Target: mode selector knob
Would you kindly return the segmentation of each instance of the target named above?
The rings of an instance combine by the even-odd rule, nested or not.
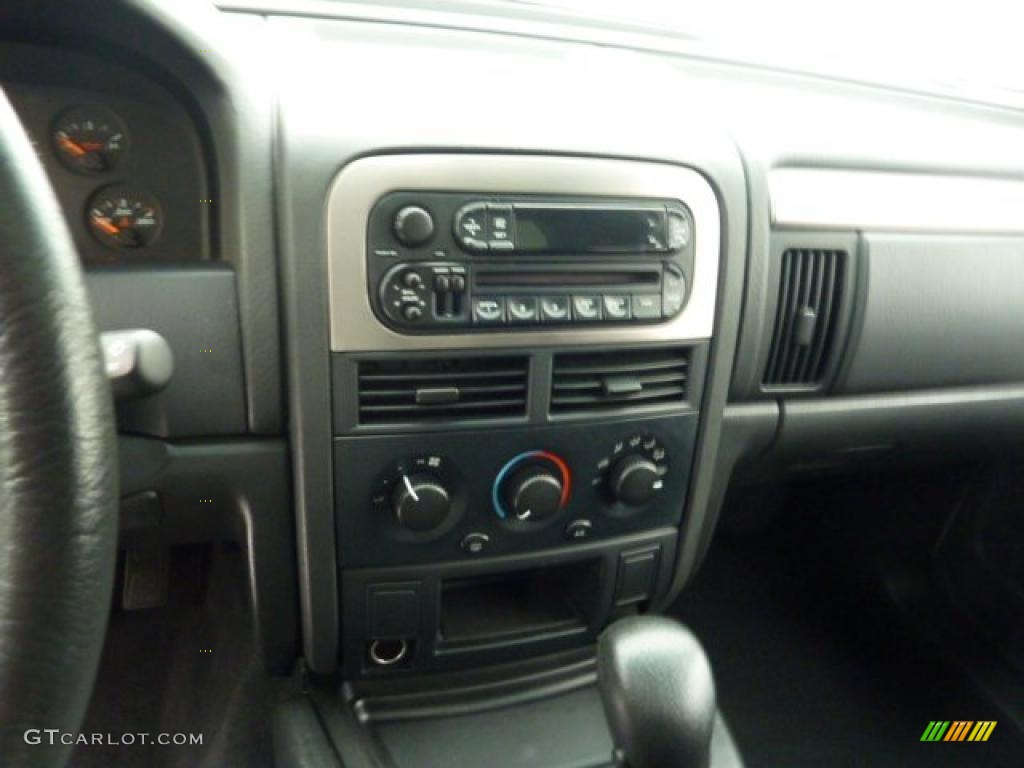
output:
[[[395,486],[392,497],[393,510],[399,523],[410,530],[417,532],[427,532],[439,527],[447,520],[451,510],[451,501],[449,493],[437,478],[428,474],[402,475]]]
[[[640,506],[651,500],[660,487],[661,481],[658,466],[651,460],[642,455],[633,454],[620,459],[614,466],[609,475],[610,491],[617,500],[629,506]]]
[[[394,222],[394,233],[398,240],[408,246],[417,246],[426,243],[433,236],[435,227],[433,218],[427,210],[419,206],[405,206],[397,212]]]
[[[508,481],[506,493],[506,500],[512,515],[516,520],[538,522],[549,519],[560,511],[563,498],[563,486],[560,477],[547,466],[530,465],[516,471]]]

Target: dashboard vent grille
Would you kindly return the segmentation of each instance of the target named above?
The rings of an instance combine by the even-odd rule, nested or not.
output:
[[[584,413],[658,406],[682,405],[687,400],[690,351],[687,347],[647,349],[619,350],[605,352],[562,354],[554,356],[550,410],[553,414]]]
[[[359,418],[362,424],[381,424],[525,416],[528,387],[528,359],[518,357],[495,357],[361,361],[358,368]]]
[[[779,297],[772,343],[763,381],[767,387],[813,387],[823,381],[835,343],[844,283],[846,252],[836,250],[788,249],[782,255]]]

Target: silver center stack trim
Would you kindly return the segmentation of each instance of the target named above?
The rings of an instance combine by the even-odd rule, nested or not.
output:
[[[717,199],[709,183],[695,171],[670,164],[556,156],[419,154],[378,156],[359,159],[343,168],[333,182],[328,196],[327,229],[328,282],[331,350],[338,352],[398,351],[659,342],[710,339],[713,330],[719,269],[721,221]],[[406,335],[387,328],[376,317],[371,306],[367,284],[366,232],[369,215],[378,198],[393,191],[416,190],[478,193],[482,195],[521,194],[655,198],[676,199],[689,207],[694,219],[695,255],[690,297],[683,311],[670,321],[656,325],[609,327],[562,326],[551,330],[479,333],[448,332],[431,335]],[[438,222],[438,226],[450,226],[450,222]]]
[[[997,178],[809,168],[778,168],[767,173],[774,227],[850,230],[1000,234],[1024,234],[1024,182]]]

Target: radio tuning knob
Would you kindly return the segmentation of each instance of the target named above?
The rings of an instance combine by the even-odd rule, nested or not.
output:
[[[446,521],[451,509],[451,499],[448,491],[434,476],[427,474],[419,474],[407,475],[403,474],[396,484],[392,496],[392,507],[399,523],[410,530],[421,533],[436,529]]]
[[[660,477],[657,465],[649,459],[641,455],[633,454],[620,459],[614,466],[609,475],[609,484],[612,495],[619,501],[630,506],[640,506],[650,501],[658,490]]]
[[[408,246],[416,246],[424,244],[432,238],[435,229],[434,221],[430,213],[425,209],[419,206],[405,206],[398,211],[395,217],[393,226],[395,235],[399,241]]]

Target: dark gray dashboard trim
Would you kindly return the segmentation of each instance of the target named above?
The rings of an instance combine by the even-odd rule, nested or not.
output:
[[[293,667],[298,650],[297,586],[293,523],[289,510],[289,465],[287,444],[279,439],[214,440],[174,442],[120,435],[118,442],[122,498],[142,493],[156,493],[162,512],[158,525],[169,540],[198,541],[236,540],[245,554],[249,581],[248,586],[260,651],[267,670],[275,675],[287,674]],[[200,498],[208,498],[213,504],[201,504]]]
[[[695,464],[674,585],[678,591],[691,574],[698,555],[698,533],[705,519],[721,417],[726,402],[740,308],[746,252],[747,200],[744,173],[735,144],[716,123],[697,118],[665,121],[647,131],[616,131],[617,123],[587,124],[588,130],[566,130],[574,113],[560,111],[541,122],[531,121],[532,132],[511,131],[509,125],[486,131],[454,115],[453,121],[415,122],[387,119],[395,107],[388,89],[376,89],[372,70],[359,79],[341,79],[330,100],[317,89],[296,88],[282,93],[278,119],[278,208],[292,445],[306,657],[313,672],[330,673],[338,668],[339,610],[335,552],[331,442],[330,347],[327,300],[325,203],[331,183],[339,170],[357,158],[380,154],[454,152],[544,154],[664,163],[691,168],[705,178],[712,187],[722,213],[720,278],[715,333],[703,402],[702,441]],[[463,57],[475,49],[504,57],[536,55],[538,41],[412,28],[395,29],[356,23],[270,18],[267,32],[275,41],[304,40],[323,66],[344,68],[354,46],[383,45],[397,34],[403,55],[412,56],[417,45],[432,51],[456,44]],[[377,94],[361,107],[373,120],[348,122],[346,130],[330,130],[347,99],[367,97]],[[561,50],[561,44],[543,43],[544,49]]]
[[[305,653],[312,670],[324,674],[336,670],[339,632],[338,589],[335,567],[334,510],[331,456],[329,347],[326,278],[326,231],[322,217],[329,186],[340,165],[363,154],[341,138],[329,147],[296,143],[297,134],[282,111],[278,160],[282,169],[279,205],[283,253],[282,278],[284,288],[296,508],[298,526]],[[745,183],[738,155],[731,143],[701,141],[697,132],[692,142],[679,141],[684,150],[674,157],[616,156],[607,159],[667,162],[696,169],[711,184],[721,212],[719,287],[711,363],[705,389],[700,448],[697,455],[672,590],[675,595],[691,575],[699,556],[700,535],[712,486],[711,473],[717,453],[721,415],[725,405],[736,338],[743,281],[747,215]],[[502,147],[480,148],[481,152],[502,152]],[[567,154],[565,147],[553,146],[548,151]],[[373,144],[356,144],[360,148],[371,148]]]
[[[698,566],[710,547],[724,501],[737,467],[756,460],[771,449],[782,425],[780,404],[773,400],[749,403],[729,403],[726,407],[722,418],[720,447],[714,467],[714,477],[707,512],[708,518],[702,531],[698,549]]]
[[[859,239],[854,232],[823,231],[767,230],[762,211],[751,218],[762,218],[761,241],[756,245],[758,257],[749,260],[743,312],[744,319],[733,374],[731,396],[734,400],[814,396],[827,393],[837,379],[844,362],[844,355],[856,325],[858,304],[866,287],[866,268]],[[813,388],[766,388],[762,384],[774,334],[780,290],[781,256],[789,249],[837,250],[846,253],[845,278],[840,311],[827,367],[822,380]]]
[[[844,373],[833,392],[848,395],[1017,383],[1024,381],[1024,359],[1020,353],[1024,339],[1024,238],[1010,235],[986,236],[969,235],[883,234],[868,231],[861,238],[866,266],[870,269],[870,291],[865,291],[856,337],[848,352]]]
[[[785,402],[783,406],[782,423],[777,440],[765,457],[772,465],[806,470],[835,467],[867,459],[912,454],[931,456],[1000,454],[1006,450],[1024,447],[1024,384],[1009,384],[1000,386],[968,387]]]
[[[12,19],[5,32],[17,38],[18,32],[103,54],[161,80],[188,106],[213,151],[212,191],[218,202],[214,236],[220,241],[216,252],[236,269],[248,429],[255,434],[279,434],[283,426],[278,305],[273,221],[272,122],[272,96],[265,77],[258,76],[264,64],[239,42],[237,16],[227,25],[222,13],[204,3],[168,3],[157,0],[118,0],[98,5],[89,13],[68,13],[64,3],[53,0],[16,2],[0,11],[0,27]],[[254,17],[248,23],[260,26],[264,20]]]

